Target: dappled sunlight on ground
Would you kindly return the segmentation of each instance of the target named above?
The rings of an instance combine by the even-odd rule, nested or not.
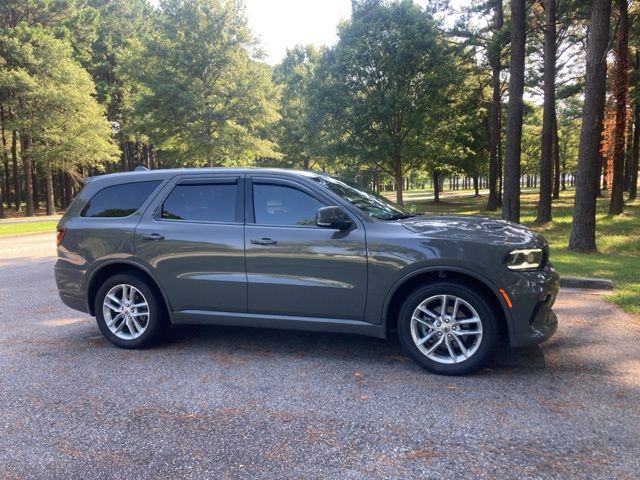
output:
[[[58,319],[46,320],[39,322],[48,327],[61,327],[77,323],[83,322],[87,322],[90,320],[87,318],[62,318]]]

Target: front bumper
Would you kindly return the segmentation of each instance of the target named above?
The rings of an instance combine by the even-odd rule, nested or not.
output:
[[[520,347],[538,344],[548,339],[556,332],[558,325],[557,317],[552,309],[556,299],[559,288],[559,275],[553,267],[547,266],[543,270],[532,272],[516,272],[513,277],[515,281],[507,291],[511,297],[513,305],[511,312],[512,325],[509,334],[509,342],[512,347]]]

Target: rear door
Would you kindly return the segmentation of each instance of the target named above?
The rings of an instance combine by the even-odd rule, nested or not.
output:
[[[148,209],[136,229],[134,242],[136,260],[155,274],[169,298],[173,311],[247,312],[247,280],[245,271],[243,210],[244,194],[244,175],[225,175],[217,174],[213,176],[187,176],[179,177],[163,190],[153,208]]]
[[[261,175],[247,176],[246,260],[248,283],[248,309],[249,313],[362,320],[365,306],[367,283],[367,267],[365,233],[362,224],[353,216],[354,228],[346,231],[319,227],[315,225],[315,215],[318,208],[335,204],[320,192],[300,182]]]

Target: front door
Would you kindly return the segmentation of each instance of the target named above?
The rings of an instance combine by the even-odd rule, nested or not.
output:
[[[244,255],[244,227],[243,223],[244,177],[237,175],[216,175],[210,176],[180,178],[162,191],[160,200],[151,211],[147,211],[136,229],[134,242],[136,259],[156,275],[170,300],[171,308],[177,312],[247,312],[247,286]]]
[[[318,192],[298,182],[255,175],[247,183],[247,221],[245,235],[246,263],[248,284],[248,312],[256,314],[271,314],[338,319],[362,320],[366,301],[367,263],[364,227],[354,219],[354,228],[344,231],[315,226],[315,216],[318,208],[331,205],[331,201]]]

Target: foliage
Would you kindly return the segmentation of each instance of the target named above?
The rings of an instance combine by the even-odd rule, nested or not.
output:
[[[402,177],[411,169],[428,159],[430,151],[429,145],[436,141],[434,133],[446,115],[449,95],[455,76],[455,68],[450,52],[430,15],[408,0],[390,4],[374,1],[354,7],[351,20],[340,26],[338,44],[323,54],[311,100],[313,112],[332,133],[326,136],[329,148],[371,162],[384,171],[394,176],[397,184],[397,201],[402,204]]]
[[[254,44],[239,3],[233,1],[211,0],[166,0],[161,3],[156,27],[133,54],[128,57],[124,69],[126,77],[139,85],[133,110],[138,118],[138,128],[150,137],[160,150],[160,155],[168,157],[175,165],[224,165],[251,162],[255,157],[276,156],[274,142],[265,135],[265,129],[277,120],[277,104],[278,92],[271,81],[271,68],[253,58],[251,51]],[[146,68],[138,68],[143,62]]]
[[[311,158],[310,135],[312,131],[312,127],[309,123],[308,107],[309,85],[319,58],[319,53],[313,45],[297,46],[287,51],[285,58],[274,70],[273,77],[275,83],[282,86],[282,91],[279,108],[280,119],[277,125],[277,139],[278,149],[282,153],[287,166],[309,169]]]
[[[103,108],[94,99],[94,87],[89,75],[73,57],[72,47],[67,41],[55,39],[51,32],[41,27],[30,27],[23,24],[0,37],[0,88],[3,104],[13,110],[13,115],[7,126],[32,136],[31,154],[37,163],[50,164],[67,171],[74,171],[79,166],[99,167],[105,161],[116,155],[116,149],[111,140],[111,127],[104,116]]]

